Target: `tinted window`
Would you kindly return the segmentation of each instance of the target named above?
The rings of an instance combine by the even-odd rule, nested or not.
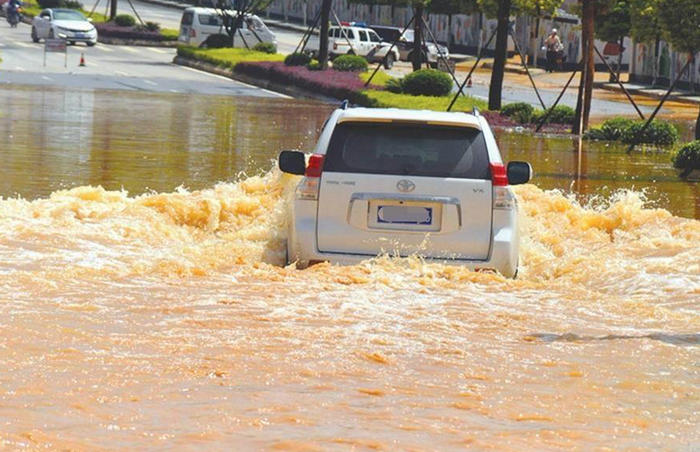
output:
[[[188,25],[188,26],[192,24],[194,16],[194,12],[184,12],[181,21],[182,26],[183,25]]]
[[[375,30],[383,40],[388,42],[392,42],[397,39],[400,33],[400,30],[380,28],[375,28]]]
[[[58,20],[86,21],[85,17],[79,12],[77,11],[57,10],[54,10],[54,20]]]
[[[338,29],[339,34],[338,35],[339,38],[345,38],[347,35],[347,39],[354,39],[354,35],[353,30],[346,28],[342,29]]]
[[[364,42],[368,41],[367,34],[364,30],[358,30],[359,40]]]
[[[395,123],[359,123],[349,122],[338,124],[332,136],[324,164],[324,171],[379,174],[465,178],[474,179],[491,179],[485,140],[480,130],[466,127],[431,126]]]
[[[375,33],[370,31],[368,33],[371,42],[380,42],[381,40],[379,36]]]
[[[199,14],[198,16],[198,20],[201,25],[214,26],[218,26],[222,25],[223,22],[219,15],[215,15]]]

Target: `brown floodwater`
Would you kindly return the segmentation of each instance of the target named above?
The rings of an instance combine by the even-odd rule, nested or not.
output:
[[[666,154],[652,151],[631,154],[600,144],[588,147],[579,164],[571,140],[498,133],[506,156],[531,160],[538,175],[532,184],[518,187],[522,230],[520,278],[513,280],[419,260],[382,257],[348,268],[322,264],[303,270],[283,266],[289,198],[298,179],[269,168],[279,148],[308,149],[331,106],[290,100],[1,88],[0,146],[3,176],[0,189],[0,307],[0,444],[6,449],[173,449],[390,450],[695,449],[699,446],[700,238],[697,185],[677,181]]]

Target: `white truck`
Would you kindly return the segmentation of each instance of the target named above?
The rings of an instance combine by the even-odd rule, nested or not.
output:
[[[332,59],[338,56],[348,54],[363,56],[370,62],[376,62],[384,60],[384,65],[388,70],[393,66],[394,62],[399,60],[399,51],[397,47],[392,48],[388,56],[391,44],[383,41],[375,31],[369,28],[356,26],[342,26],[330,26],[328,36],[329,42],[328,46],[329,56]],[[319,36],[312,36],[306,46],[305,51],[315,57],[319,54]]]

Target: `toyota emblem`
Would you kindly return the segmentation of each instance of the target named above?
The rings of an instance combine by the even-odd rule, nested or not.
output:
[[[404,192],[411,192],[416,188],[415,184],[411,181],[406,179],[402,179],[397,182],[396,186],[399,191]]]

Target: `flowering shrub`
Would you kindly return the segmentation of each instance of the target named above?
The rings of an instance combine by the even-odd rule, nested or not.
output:
[[[101,36],[125,39],[136,39],[160,41],[171,40],[177,40],[176,36],[172,38],[164,36],[158,31],[149,31],[143,28],[135,26],[131,27],[125,27],[119,26],[113,23],[93,23]]]
[[[342,99],[348,99],[355,103],[367,102],[366,96],[361,91],[365,89],[363,81],[353,72],[342,72],[331,69],[323,71],[310,70],[304,66],[288,66],[281,62],[241,62],[236,65],[234,70],[239,73],[253,77],[270,80],[278,83],[291,85],[307,89],[331,97]],[[375,85],[372,89],[379,89]]]

